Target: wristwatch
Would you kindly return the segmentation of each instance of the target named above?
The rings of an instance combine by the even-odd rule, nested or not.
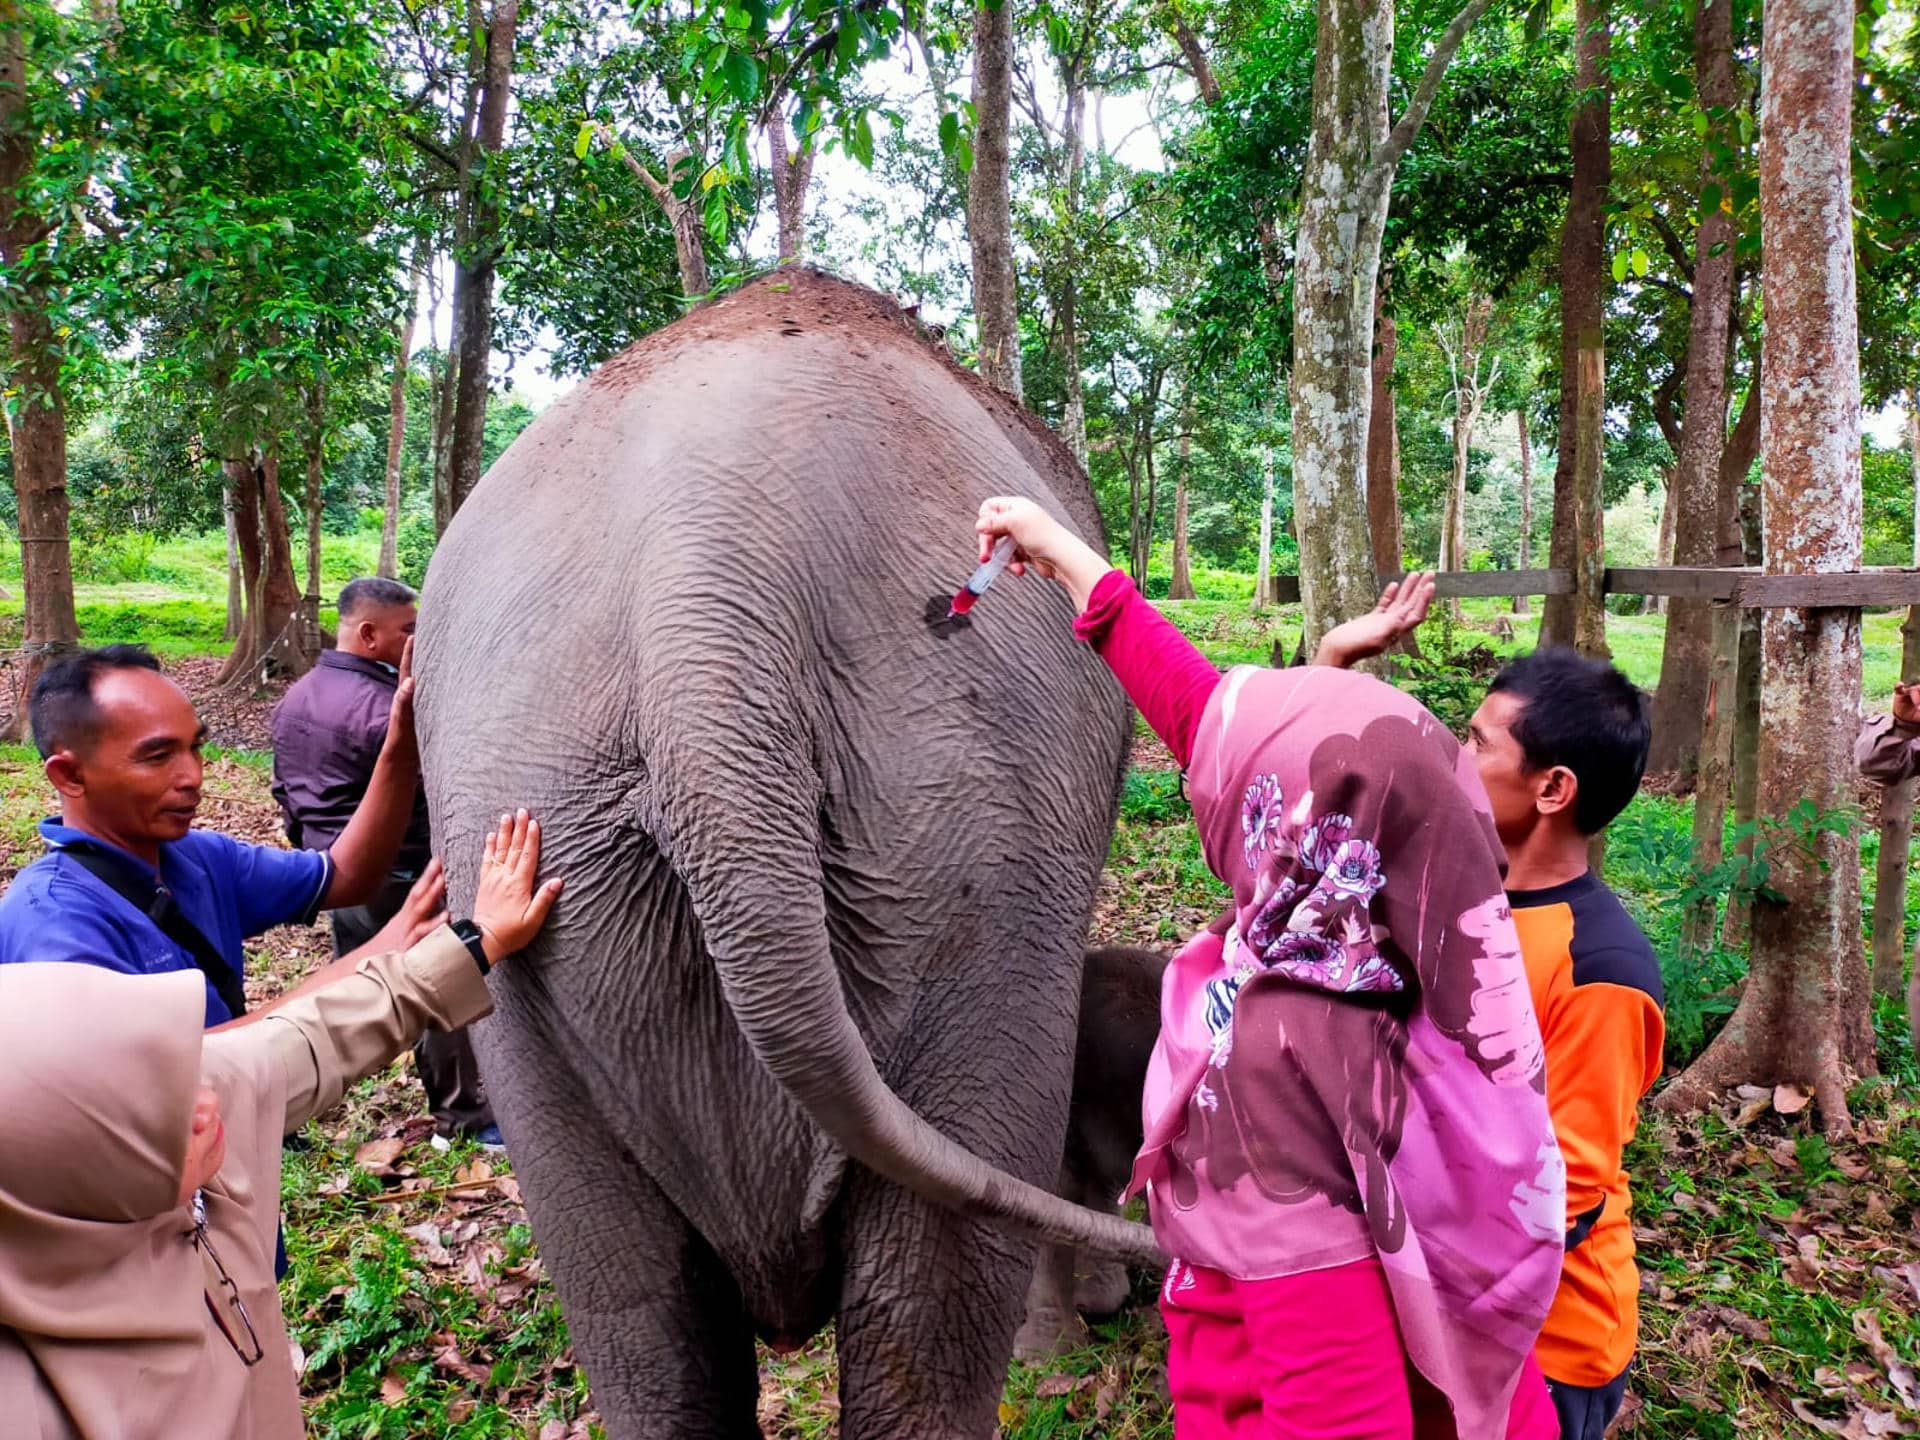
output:
[[[474,959],[483,978],[490,973],[491,966],[485,951],[483,931],[470,918],[451,922],[450,927],[454,934],[460,939]]]

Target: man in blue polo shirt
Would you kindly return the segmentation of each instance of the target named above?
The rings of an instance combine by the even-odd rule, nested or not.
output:
[[[320,909],[364,903],[384,886],[411,819],[418,767],[412,722],[410,656],[404,661],[386,739],[360,808],[328,850],[291,851],[239,842],[216,832],[192,828],[201,798],[205,731],[187,697],[143,646],[117,645],[65,657],[46,668],[33,689],[29,717],[48,780],[60,794],[63,814],[39,826],[49,852],[19,873],[0,902],[0,963],[73,960],[136,974],[199,968],[206,977],[208,1027],[234,1020],[243,1007],[244,943],[270,928],[311,921]]]

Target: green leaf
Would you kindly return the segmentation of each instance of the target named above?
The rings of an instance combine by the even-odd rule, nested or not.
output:
[[[584,160],[588,154],[591,146],[594,128],[593,121],[583,123],[580,127],[574,143],[573,150],[576,159]]]
[[[951,111],[941,116],[939,124],[939,139],[942,152],[950,158],[954,155],[960,138],[960,125],[958,116]]]
[[[728,88],[736,100],[743,105],[750,103],[758,93],[760,81],[760,67],[753,58],[739,51],[729,51],[724,66],[724,72]]]
[[[1612,262],[1612,274],[1616,283],[1623,283],[1627,276],[1629,259],[1626,251],[1615,252]]]
[[[974,159],[972,143],[964,136],[957,142],[955,154],[955,163],[962,174],[970,173]]]
[[[849,150],[863,167],[871,170],[874,158],[874,139],[867,111],[858,111],[848,135]]]
[[[836,35],[835,50],[837,60],[844,65],[851,65],[857,60],[861,38],[856,26],[856,17],[850,14],[844,18]]]
[[[1650,267],[1650,259],[1645,250],[1637,247],[1631,252],[1631,264],[1634,276],[1643,278],[1648,274]]]
[[[224,112],[216,110],[210,112],[207,117],[207,125],[210,133],[215,136],[221,135],[226,125],[226,117]]]
[[[707,192],[703,210],[704,223],[708,234],[716,245],[724,245],[728,231],[728,212],[725,187],[715,187]]]

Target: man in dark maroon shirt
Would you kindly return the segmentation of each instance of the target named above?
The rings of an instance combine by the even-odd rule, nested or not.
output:
[[[365,577],[348,583],[338,598],[338,648],[321,652],[316,668],[290,688],[273,715],[274,795],[282,810],[289,839],[301,848],[327,850],[352,816],[365,793],[384,740],[398,676],[398,663],[416,624],[416,598],[411,588],[392,580]],[[416,1063],[442,1140],[459,1131],[495,1147],[499,1140],[467,1034],[429,1032],[415,1049]],[[332,911],[334,953],[341,956],[369,941],[401,906],[413,882],[432,860],[424,788],[416,792],[413,818],[385,890],[366,905]]]

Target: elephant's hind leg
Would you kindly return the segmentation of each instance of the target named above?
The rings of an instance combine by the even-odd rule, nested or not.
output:
[[[753,1337],[735,1280],[712,1250],[602,1123],[559,1067],[548,1064],[543,1074],[516,1067],[517,1084],[495,1095],[538,1241],[556,1279],[571,1337],[610,1440],[761,1440],[757,1418],[758,1380]],[[571,1116],[572,1123],[555,1127],[552,1116]],[[534,1101],[528,1088],[547,1092]]]

